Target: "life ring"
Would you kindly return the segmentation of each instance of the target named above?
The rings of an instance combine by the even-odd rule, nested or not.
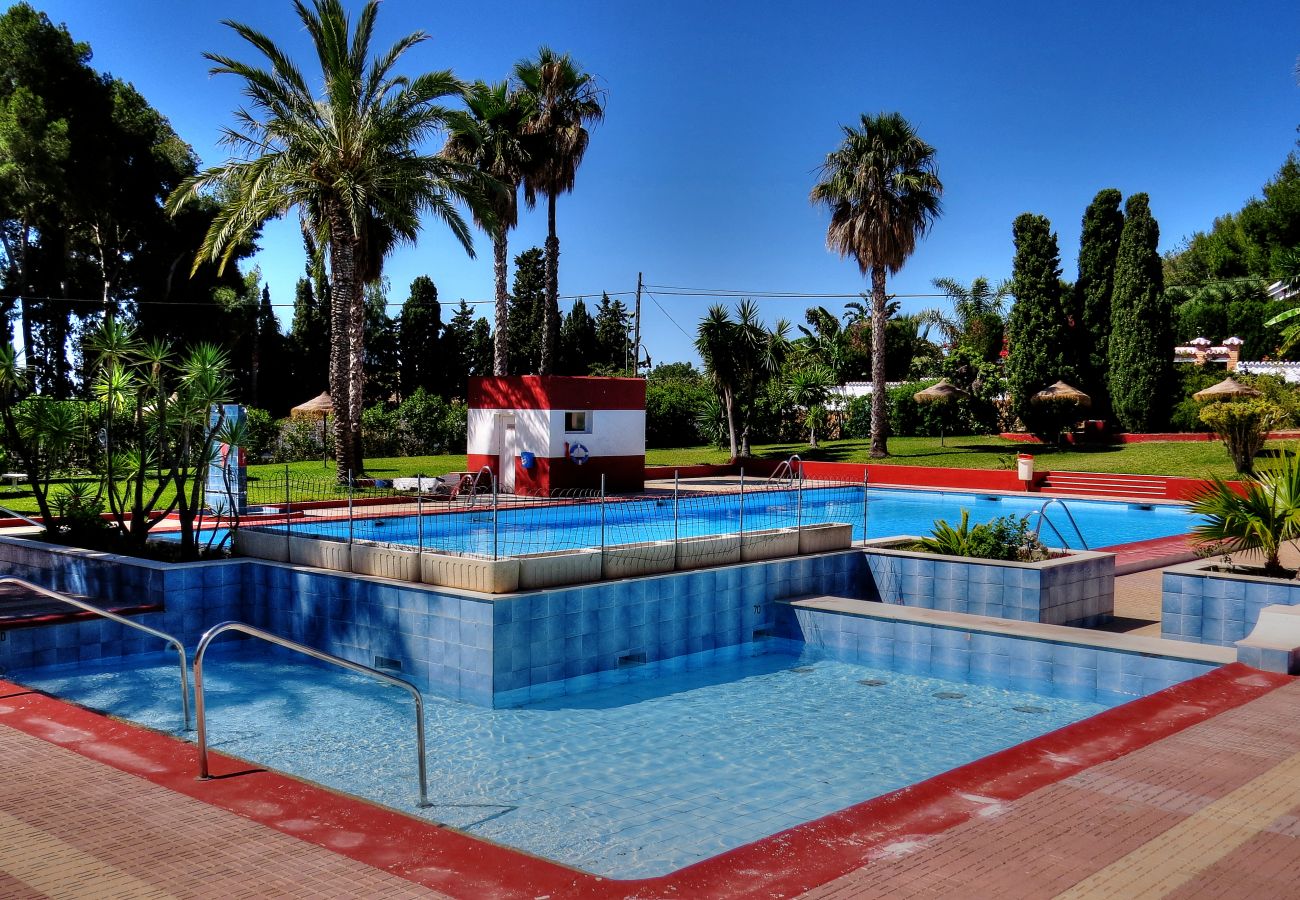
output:
[[[569,457],[576,465],[582,465],[586,463],[590,456],[588,449],[582,443],[573,443],[569,449]]]

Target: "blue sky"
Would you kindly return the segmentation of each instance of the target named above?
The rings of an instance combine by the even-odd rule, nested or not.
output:
[[[861,112],[900,110],[937,150],[945,213],[889,289],[897,294],[930,294],[935,276],[1004,278],[1011,268],[1011,220],[1025,210],[1047,215],[1058,232],[1066,278],[1073,278],[1081,212],[1100,187],[1149,192],[1165,251],[1257,193],[1295,143],[1300,104],[1295,68],[1300,51],[1300,7],[1291,0],[1226,3],[876,3],[679,2],[629,3],[384,0],[378,45],[420,28],[433,37],[406,57],[409,72],[450,67],[463,79],[499,80],[543,42],[570,53],[608,89],[607,119],[595,131],[574,193],[560,200],[561,295],[631,291],[641,270],[649,284],[757,291],[856,293],[865,287],[854,264],[825,251],[826,214],[807,203],[818,165]],[[308,44],[288,0],[95,0],[35,0],[34,5],[94,48],[94,66],[132,82],[209,164],[225,159],[217,135],[239,102],[237,79],[208,76],[203,50],[255,57],[219,19],[240,20],[270,34],[309,68]],[[440,225],[430,223],[415,247],[402,248],[386,264],[395,304],[417,274],[433,277],[445,305],[492,297],[491,244],[481,233],[471,261]],[[711,299],[652,294],[643,304],[644,343],[656,362],[695,358],[688,338]],[[257,260],[277,303],[289,303],[304,260],[295,222],[268,227]],[[540,206],[511,235],[512,255],[545,239],[545,212]],[[765,300],[764,315],[801,321],[806,300]],[[904,299],[908,311],[938,304],[938,300]],[[821,301],[838,313],[844,301]]]

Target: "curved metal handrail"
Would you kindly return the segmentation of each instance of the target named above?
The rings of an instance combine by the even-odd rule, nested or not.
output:
[[[490,466],[484,465],[475,474],[470,484],[470,498],[468,504],[471,507],[477,505],[477,499],[480,480],[486,472],[489,486],[494,492],[495,476]]]
[[[330,654],[250,625],[235,621],[225,621],[207,630],[200,639],[196,652],[194,666],[196,720],[199,761],[199,778],[210,779],[207,750],[205,706],[202,674],[204,653],[215,637],[228,631],[237,631],[268,642],[359,673],[403,689],[410,693],[415,703],[419,785],[419,807],[431,806],[427,798],[426,753],[422,694],[410,683],[373,668]]]
[[[1059,505],[1063,509],[1076,533],[1085,551],[1089,549],[1086,539],[1068,507],[1060,498],[1050,498],[1045,501],[1037,512],[1039,519],[1038,524],[1034,531],[1034,537],[1038,540],[1042,525],[1045,521],[1065,547],[1069,543],[1046,515],[1046,509],[1053,504]]]
[[[0,584],[9,583],[17,584],[48,598],[58,601],[154,636],[175,647],[178,654],[181,673],[181,689],[184,725],[185,730],[190,729],[189,695],[186,654],[183,644],[176,638],[166,633],[130,620],[117,614],[58,592],[47,589],[16,577],[6,576],[0,578]]]
[[[791,485],[796,481],[803,482],[802,459],[798,454],[793,454],[788,459],[781,462],[767,479],[767,483],[781,483],[788,480]]]

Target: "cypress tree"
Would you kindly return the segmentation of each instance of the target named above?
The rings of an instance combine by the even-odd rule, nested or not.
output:
[[[619,298],[611,299],[607,293],[603,293],[594,318],[595,332],[594,338],[595,344],[591,357],[592,366],[604,369],[608,373],[624,373],[629,362],[630,334],[631,324],[629,311]]]
[[[508,315],[509,328],[507,333],[509,373],[513,375],[538,373],[540,365],[542,336],[546,306],[546,280],[545,259],[542,249],[534,247],[516,256],[514,277]]]
[[[436,286],[429,277],[421,275],[412,281],[408,297],[402,307],[399,320],[399,338],[401,365],[401,389],[404,397],[410,396],[419,388],[424,388],[427,392],[447,398],[451,387],[447,382],[441,343],[441,310]]]
[[[1080,388],[1092,397],[1094,409],[1104,412],[1110,406],[1107,379],[1108,346],[1111,327],[1111,306],[1115,265],[1124,221],[1120,208],[1122,194],[1113,188],[1100,190],[1084,213],[1078,263],[1078,279],[1074,286],[1075,314],[1078,335]]]
[[[1148,197],[1144,192],[1128,197],[1115,270],[1112,300],[1108,380],[1114,413],[1125,430],[1132,432],[1155,431],[1167,426],[1173,391],[1173,350],[1172,313],[1164,295],[1162,265],[1157,249],[1159,237],[1158,225],[1150,213]]]
[[[300,278],[296,284],[293,316],[289,339],[291,350],[295,403],[311,398],[328,387],[328,368],[331,324],[328,299],[323,300],[313,291],[312,282],[307,278]]]
[[[1011,292],[1015,299],[1008,322],[1009,351],[1005,369],[1013,409],[1025,426],[1036,433],[1050,433],[1050,427],[1059,423],[1059,413],[1034,406],[1029,400],[1033,395],[1058,380],[1077,383],[1073,337],[1060,279],[1061,270],[1057,236],[1052,232],[1048,218],[1025,212],[1013,222],[1015,248]]]
[[[564,320],[560,332],[560,349],[558,373],[565,375],[589,375],[593,355],[596,347],[596,323],[588,311],[582,298],[578,298]]]

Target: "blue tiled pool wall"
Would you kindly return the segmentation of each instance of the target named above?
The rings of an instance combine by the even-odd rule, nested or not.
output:
[[[864,598],[906,606],[989,616],[1014,620],[1089,627],[1101,623],[1114,612],[1114,556],[1107,555],[1080,557],[1042,568],[1000,565],[951,559],[889,554],[868,550],[862,590]]]
[[[845,552],[745,564],[534,593],[495,602],[492,677],[496,706],[509,706],[590,688],[601,672],[749,643],[774,627],[775,600],[809,593],[858,596],[864,559],[859,551]]]
[[[1227,646],[1231,646],[1248,635],[1257,623],[1262,608],[1269,605],[1300,605],[1300,582],[1290,583],[1267,580],[1249,580],[1188,571],[1165,571],[1162,581],[1162,614],[1161,633],[1164,638]]]
[[[513,705],[526,700],[584,688],[582,678],[632,663],[649,662],[745,643],[773,625],[772,600],[812,592],[857,597],[863,563],[861,552],[848,551],[485,599],[411,585],[252,560],[166,566],[139,560],[31,549],[0,539],[0,570],[55,589],[80,592],[104,602],[165,603],[165,613],[140,615],[139,622],[175,635],[192,650],[204,630],[225,619],[240,620],[366,665],[396,660],[404,677],[457,698],[482,705]],[[116,657],[157,650],[157,640],[103,619],[11,630],[0,643],[0,665],[7,670]]]
[[[1212,670],[1213,664],[1013,636],[983,633],[934,625],[808,609],[778,603],[777,636],[802,642],[831,656],[854,662],[891,668],[904,672],[1104,703],[1127,702]]]

